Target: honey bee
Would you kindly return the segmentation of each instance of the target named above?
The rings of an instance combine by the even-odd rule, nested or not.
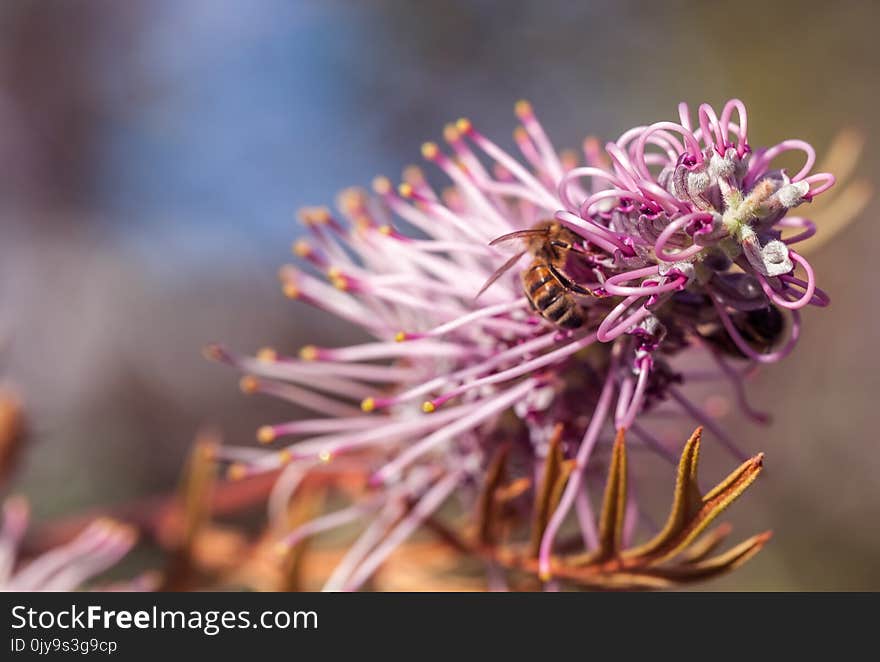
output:
[[[477,295],[478,297],[499,278],[517,263],[525,253],[530,253],[534,259],[521,274],[524,293],[533,309],[545,319],[561,329],[575,330],[585,323],[586,313],[576,296],[596,296],[592,290],[578,284],[578,280],[593,280],[588,253],[581,246],[581,241],[576,233],[554,220],[541,221],[531,228],[506,234],[493,240],[490,245],[497,245],[514,240],[523,240],[524,248],[506,262],[490,277]]]
[[[784,316],[776,306],[769,305],[766,307],[753,310],[736,312],[731,315],[731,322],[742,337],[756,353],[766,353],[772,351],[779,343],[785,332],[786,325]],[[697,327],[697,332],[703,340],[724,354],[736,358],[747,358],[745,354],[738,348],[725,328],[719,323]]]
[[[721,354],[734,358],[747,358],[733,340],[719,318],[708,295],[689,292],[680,292],[675,294],[665,308],[659,312],[661,319],[670,328],[687,319],[687,324],[699,338]],[[751,310],[731,312],[730,317],[731,323],[742,338],[756,353],[770,352],[778,346],[785,333],[787,327],[784,315],[776,306],[769,304]]]

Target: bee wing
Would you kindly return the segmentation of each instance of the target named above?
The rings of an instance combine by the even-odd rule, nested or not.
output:
[[[514,255],[510,258],[493,273],[481,288],[474,298],[474,300],[478,299],[484,291],[485,291],[505,273],[515,265],[526,252],[527,251],[523,250]]]
[[[516,239],[526,238],[541,235],[547,235],[548,233],[546,229],[538,228],[528,229],[520,230],[499,236],[490,242],[489,246],[494,246],[510,242]]]

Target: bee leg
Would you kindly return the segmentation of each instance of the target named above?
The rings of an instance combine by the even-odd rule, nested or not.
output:
[[[592,296],[594,295],[593,291],[577,284],[573,282],[558,269],[550,264],[549,268],[554,277],[567,289],[578,294],[586,296]]]
[[[586,255],[588,254],[586,250],[584,250],[582,246],[572,244],[563,240],[554,239],[549,241],[549,245],[558,248],[565,250],[569,250],[582,255]]]
[[[572,283],[570,289],[574,292],[586,296],[595,296],[593,291],[588,288]]]

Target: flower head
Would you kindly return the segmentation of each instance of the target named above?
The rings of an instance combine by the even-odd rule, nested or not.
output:
[[[568,477],[536,544],[541,575],[549,575],[554,540],[573,507],[585,514],[584,481],[620,430],[632,430],[643,444],[670,457],[670,450],[647,427],[648,418],[672,406],[703,425],[744,460],[718,424],[683,392],[694,366],[681,358],[692,349],[710,354],[748,415],[762,419],[745,401],[742,372],[729,358],[765,364],[787,356],[799,336],[799,308],[829,303],[806,260],[789,247],[815,231],[810,221],[787,214],[834,184],[831,174],[811,174],[815,153],[804,141],[788,140],[763,150],[748,144],[745,107],[734,99],[718,114],[706,104],[699,106],[696,126],[682,104],[679,123],[663,122],[631,129],[602,150],[593,138],[584,142],[584,165],[573,152],[557,153],[527,102],[515,106],[522,125],[513,134],[522,159],[513,158],[464,119],[444,129],[448,150],[426,142],[421,154],[450,178],[452,187],[437,191],[417,167],[406,168],[399,188],[383,177],[374,182],[375,197],[350,189],[339,197],[339,216],[324,208],[304,210],[299,216],[311,235],[293,247],[310,268],[286,266],[279,272],[285,295],[323,309],[368,331],[374,341],[346,347],[306,346],[293,358],[268,349],[246,358],[215,344],[206,353],[247,373],[240,384],[245,392],[269,394],[301,405],[319,416],[261,427],[257,436],[263,444],[291,440],[279,450],[221,448],[233,477],[285,467],[270,504],[273,515],[283,516],[291,495],[308,472],[362,470],[367,478],[361,500],[292,531],[290,541],[356,520],[371,522],[327,583],[327,588],[356,588],[366,581],[390,553],[455,493],[470,494],[482,483],[498,445],[509,444],[528,476],[545,468],[555,436],[571,465]],[[803,150],[807,161],[794,176],[772,167],[775,157],[788,150]],[[794,237],[783,235],[790,228],[803,230]]]
[[[789,246],[812,236],[817,228],[808,220],[787,213],[830,188],[836,179],[830,173],[811,173],[815,160],[814,148],[802,140],[790,139],[768,148],[752,149],[748,142],[746,108],[739,100],[731,100],[718,115],[707,103],[698,107],[698,128],[693,127],[687,104],[679,106],[680,124],[666,121],[629,130],[615,142],[606,144],[607,164],[575,168],[566,173],[558,189],[565,208],[555,216],[588,239],[592,233],[616,244],[605,262],[601,291],[625,298],[599,325],[598,340],[608,341],[632,331],[632,326],[654,315],[673,325],[696,326],[675,308],[684,302],[698,309],[714,307],[714,316],[722,323],[736,349],[750,359],[763,363],[779,360],[790,352],[797,338],[799,321],[796,311],[807,305],[827,306],[829,297],[816,287],[814,272],[808,262]],[[737,325],[737,316],[750,310],[787,309],[793,316],[790,341],[777,351],[759,351]],[[771,167],[777,157],[787,151],[803,151],[806,161],[795,175]],[[782,237],[787,229],[803,230],[794,236]],[[586,179],[593,184],[585,189],[578,183]],[[805,278],[796,277],[798,268]]]

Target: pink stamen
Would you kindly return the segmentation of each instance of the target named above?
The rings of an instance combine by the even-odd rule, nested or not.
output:
[[[636,364],[639,372],[634,391],[630,395],[628,392],[624,398],[622,388],[620,400],[622,404],[615,421],[615,427],[618,429],[628,429],[631,425],[640,411],[644,400],[644,396],[651,370],[653,365],[653,361],[647,353],[637,359]]]
[[[341,591],[348,582],[352,574],[362,562],[369,553],[387,534],[390,529],[399,519],[405,511],[405,505],[398,493],[403,490],[399,490],[388,496],[386,505],[375,519],[357,539],[334,570],[321,590],[325,592],[334,592]]]
[[[369,579],[390,554],[416,530],[426,518],[439,508],[465,476],[463,470],[457,470],[447,475],[430,488],[413,508],[387,535],[382,543],[377,546],[373,552],[366,557],[344,586],[343,591],[356,591],[364,582]]]
[[[598,548],[599,543],[597,527],[596,526],[596,518],[590,500],[585,478],[582,480],[583,486],[576,493],[574,505],[585,548],[588,552]]]
[[[686,285],[688,278],[678,273],[670,281],[668,276],[662,277],[659,282],[645,280],[641,286],[624,286],[619,284],[641,278],[657,275],[659,270],[657,265],[615,275],[604,282],[603,287],[610,295],[619,296],[650,296],[680,290]]]
[[[698,113],[698,117],[704,143],[708,149],[714,145],[710,140],[710,127],[715,138],[714,147],[719,155],[723,156],[724,152],[724,141],[722,137],[722,131],[717,117],[713,108],[708,104],[703,104],[699,105]]]
[[[665,249],[665,245],[674,234],[685,228],[692,222],[698,220],[704,220],[711,221],[712,217],[711,214],[700,212],[694,212],[683,216],[669,223],[660,234],[655,243],[654,248],[657,258],[667,262],[673,262],[690,259],[700,253],[704,248],[696,244],[684,249],[680,249],[674,254],[667,253]]]
[[[558,207],[558,202],[550,193],[547,188],[517,161],[494,143],[474,129],[468,121],[464,133],[472,140],[489,156],[507,169],[510,173],[544,200],[544,206],[549,209],[554,209]]]
[[[747,127],[747,113],[745,105],[740,99],[730,99],[723,108],[720,122],[722,135],[722,142],[727,145],[728,139],[728,131],[732,114],[735,109],[737,113],[739,121],[738,128],[737,154],[741,159],[748,148]]]
[[[785,244],[790,245],[803,241],[815,235],[817,230],[816,224],[806,218],[798,217],[784,217],[775,223],[776,227],[791,228],[804,228],[804,232],[782,239]]]
[[[566,211],[556,211],[554,218],[573,230],[590,242],[612,254],[619,250],[628,253],[632,250],[622,242],[616,239],[607,228],[602,227],[590,220],[586,220]]]
[[[830,173],[816,173],[803,179],[810,184],[811,188],[805,197],[812,198],[826,191],[836,184],[836,179],[834,175]],[[814,189],[812,185],[817,182],[823,182],[823,184]]]
[[[649,315],[650,311],[646,308],[642,306],[634,313],[615,326],[612,326],[634,302],[642,298],[641,294],[628,297],[614,308],[602,321],[596,333],[596,337],[599,342],[609,342],[614,340],[636,325],[643,319]]]
[[[590,334],[578,340],[573,341],[564,346],[535,358],[526,361],[519,365],[483,378],[470,381],[436,399],[432,403],[442,404],[457,396],[474,389],[511,380],[534,372],[548,365],[558,362],[595,342],[596,334]]]
[[[446,426],[434,432],[397,455],[394,459],[377,472],[371,480],[371,484],[382,484],[394,480],[404,468],[426,453],[438,446],[453,439],[458,435],[474,428],[508,408],[525,396],[528,392],[535,388],[538,382],[530,379],[515,386],[495,397],[482,400],[471,412]]]
[[[791,310],[797,310],[810,304],[816,291],[815,275],[811,266],[807,260],[794,251],[789,251],[789,255],[793,261],[799,263],[807,274],[807,281],[802,296],[792,301],[788,300],[778,291],[772,288],[766,277],[758,273],[758,279],[765,294],[778,306]],[[804,283],[798,279],[792,279],[787,282]]]
[[[805,141],[797,139],[788,139],[769,148],[755,158],[750,165],[747,180],[749,184],[756,182],[759,178],[765,174],[771,162],[778,156],[786,151],[799,150],[804,152],[806,157],[805,164],[791,180],[795,184],[807,175],[815,163],[816,156],[813,147]]]
[[[279,543],[285,547],[292,548],[300,542],[319,533],[337,528],[358,520],[377,509],[381,504],[381,500],[373,498],[313,519],[292,530]]]
[[[620,352],[615,346],[611,359],[604,384],[589,424],[575,456],[575,467],[571,473],[559,503],[549,520],[540,544],[539,553],[539,576],[546,581],[552,576],[550,564],[553,544],[560,529],[580,490],[584,472],[609,412],[611,401],[614,391],[615,376]]]

